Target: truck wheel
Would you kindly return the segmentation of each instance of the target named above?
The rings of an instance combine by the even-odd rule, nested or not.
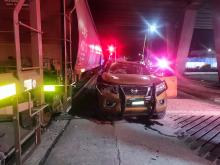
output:
[[[162,111],[164,112],[160,112],[153,115],[153,119],[163,119],[165,117],[166,113],[166,111]]]
[[[97,116],[101,119],[105,119],[107,115],[105,112],[104,105],[104,99],[102,97],[98,96],[97,98],[98,104],[97,110],[96,113],[97,111]]]

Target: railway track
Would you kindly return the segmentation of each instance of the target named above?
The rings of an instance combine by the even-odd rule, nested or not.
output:
[[[202,115],[198,116],[186,115],[185,116],[175,115],[176,116],[171,116],[169,117],[173,120],[178,131],[176,131],[177,137],[185,142],[190,149],[195,151],[196,152],[198,156],[203,157],[208,160],[212,162],[214,162],[218,165],[220,165],[220,116],[208,116]]]

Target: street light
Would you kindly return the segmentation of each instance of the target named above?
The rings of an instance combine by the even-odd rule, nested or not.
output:
[[[152,34],[153,33],[157,32],[157,27],[154,23],[153,25],[147,25],[149,26],[149,30]]]
[[[157,33],[157,26],[154,24],[147,24],[147,29],[145,33],[144,42],[142,54],[142,61],[144,61],[144,57],[145,49],[148,35],[149,37],[150,35],[148,34],[152,33],[150,34]],[[147,48],[147,56],[149,56],[149,51]],[[148,42],[147,45],[148,47]]]
[[[213,49],[209,48],[207,50],[209,53],[213,51],[211,50]]]

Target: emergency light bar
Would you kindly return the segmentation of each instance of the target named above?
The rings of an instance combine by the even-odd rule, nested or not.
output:
[[[0,100],[3,99],[4,99],[11,96],[16,95],[16,85],[14,82],[13,84],[3,85],[5,86],[0,86]]]
[[[157,59],[157,63],[158,67],[162,69],[166,69],[170,68],[170,63],[167,59],[163,58],[164,59]]]

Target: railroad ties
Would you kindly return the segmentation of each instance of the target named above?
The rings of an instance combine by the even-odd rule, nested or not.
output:
[[[218,165],[220,165],[220,116],[207,116],[203,115],[199,116],[187,115],[179,116],[181,115],[176,115],[174,116],[170,116],[170,117],[175,123],[175,128],[177,128],[176,134],[179,139],[184,140],[185,143],[201,157],[203,157],[208,160],[214,162]]]

